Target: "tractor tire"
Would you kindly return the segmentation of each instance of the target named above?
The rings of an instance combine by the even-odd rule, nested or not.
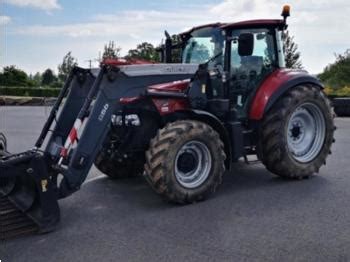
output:
[[[94,164],[95,164],[96,168],[109,177],[109,178],[114,179],[119,179],[133,177],[140,175],[143,171],[143,164],[145,163],[134,159],[125,159],[121,162],[107,158],[104,154],[104,152],[100,152],[98,156],[97,156]]]
[[[0,132],[0,151],[6,151],[7,149],[7,142],[6,138],[4,134]]]
[[[224,149],[224,145],[219,136],[220,135],[208,125],[202,122],[189,120],[181,120],[167,124],[164,128],[160,129],[155,137],[151,139],[150,146],[146,154],[146,159],[144,176],[155,191],[169,201],[182,204],[191,203],[203,200],[208,196],[216,191],[217,187],[222,183],[222,179],[225,169],[224,162],[226,158]]]
[[[329,101],[324,94],[318,87],[312,86],[298,86],[286,92],[267,113],[263,120],[260,131],[260,144],[262,155],[262,161],[268,170],[277,175],[282,177],[299,179],[306,178],[313,174],[318,172],[321,166],[326,163],[327,156],[331,153],[330,148],[335,139],[333,138],[335,127],[333,121],[333,116]]]
[[[7,142],[6,138],[4,134],[0,132],[0,157],[9,156],[10,154],[7,150]]]

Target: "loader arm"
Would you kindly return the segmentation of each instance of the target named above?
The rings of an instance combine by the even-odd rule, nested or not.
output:
[[[78,68],[73,69],[55,104],[33,149],[19,154],[0,157],[0,176],[1,180],[0,189],[1,198],[0,205],[0,222],[5,221],[6,225],[13,222],[10,216],[1,215],[14,209],[33,222],[38,232],[47,232],[53,230],[59,221],[58,199],[66,197],[79,189],[86,178],[109,130],[112,115],[121,110],[123,106],[119,99],[144,95],[148,86],[161,83],[191,78],[197,69],[197,65],[168,64],[148,65],[115,66],[103,65],[100,69],[90,70]],[[14,234],[0,231],[0,239]],[[57,176],[62,176],[59,186],[57,184]],[[43,141],[48,141],[44,150],[39,149],[46,143]],[[26,231],[24,227],[21,232]],[[66,99],[62,106],[65,97]]]
[[[61,161],[63,168],[63,179],[59,187],[59,197],[63,198],[78,190],[85,179],[95,159],[110,128],[111,118],[114,113],[122,110],[121,98],[140,96],[144,95],[148,86],[165,82],[185,79],[191,77],[196,70],[196,66],[192,65],[174,65],[171,70],[163,65],[136,65],[138,66],[114,67],[110,67],[106,66],[102,67],[93,85],[87,98],[80,111],[73,127],[67,139],[65,146],[77,142],[77,147],[71,150],[69,161],[65,163],[62,158],[69,156],[65,151],[66,147],[61,152]],[[91,103],[96,93],[96,100],[91,108]],[[84,128],[80,133],[80,128],[84,123]],[[164,70],[162,75],[157,68]],[[148,68],[146,72],[141,69]],[[152,67],[156,69],[152,73]],[[81,136],[77,135],[81,133]]]

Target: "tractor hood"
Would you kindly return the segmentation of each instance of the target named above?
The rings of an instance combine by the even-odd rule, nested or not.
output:
[[[106,59],[100,64],[103,65],[115,67],[120,69],[120,71],[127,75],[132,77],[135,76],[160,75],[194,74],[198,68],[198,64],[186,64],[178,63],[180,64],[172,63],[153,63],[145,60],[135,59],[131,60],[119,59]]]
[[[198,64],[136,64],[132,65],[118,66],[121,72],[122,72],[128,76],[132,77],[137,76],[143,76],[166,75],[192,75],[196,72],[198,68]]]
[[[188,64],[160,63],[158,64],[144,64],[122,65],[104,65],[100,68],[92,69],[89,70],[96,79],[100,78],[102,88],[104,95],[110,99],[130,98],[139,96],[152,91],[160,93],[170,92],[175,93],[181,93],[188,87],[190,80],[198,70],[199,64]]]

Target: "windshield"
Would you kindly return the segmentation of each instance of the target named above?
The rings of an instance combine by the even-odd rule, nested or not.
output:
[[[224,38],[221,29],[217,28],[209,27],[205,27],[191,32],[190,37],[187,39],[186,44],[183,50],[182,57],[182,63],[204,63],[216,56],[215,63],[221,63],[222,58],[219,54],[223,52],[224,44]]]

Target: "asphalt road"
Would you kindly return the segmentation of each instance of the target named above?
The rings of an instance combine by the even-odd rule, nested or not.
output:
[[[333,152],[318,176],[302,181],[289,181],[273,176],[260,164],[246,166],[242,163],[235,165],[233,172],[226,175],[223,184],[213,197],[204,202],[186,206],[172,205],[164,202],[147,186],[142,177],[117,181],[112,181],[103,176],[95,169],[90,172],[89,179],[79,192],[60,202],[62,216],[60,228],[51,234],[31,236],[0,242],[0,258],[2,262],[15,261],[191,261],[332,261],[344,262],[350,261],[350,125],[350,118],[337,118],[336,142],[333,147]],[[45,118],[45,109],[41,107],[0,107],[0,129],[8,135],[9,151],[16,152],[27,149],[33,145]]]

